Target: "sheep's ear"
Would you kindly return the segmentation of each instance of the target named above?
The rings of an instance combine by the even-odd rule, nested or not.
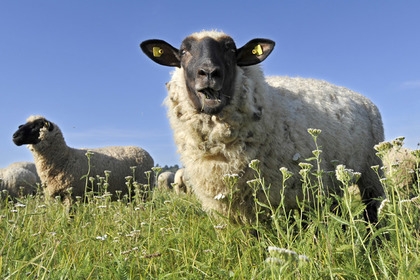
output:
[[[242,47],[237,50],[237,66],[248,66],[257,64],[265,60],[270,54],[274,48],[275,42],[268,39],[264,39],[259,38],[251,40]]]
[[[181,65],[180,63],[179,50],[175,48],[163,40],[153,39],[144,41],[140,44],[140,47],[145,54],[156,63],[166,66],[180,67]]]

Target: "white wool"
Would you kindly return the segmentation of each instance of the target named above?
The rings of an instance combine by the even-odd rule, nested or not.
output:
[[[96,176],[105,177],[105,171],[110,171],[108,191],[112,193],[114,199],[117,198],[116,191],[121,191],[123,195],[128,192],[125,177],[134,175],[131,167],[136,167],[135,172],[135,180],[140,183],[145,184],[149,183],[144,173],[151,170],[154,164],[153,160],[147,151],[141,148],[133,146],[114,146],[90,149],[79,149],[68,147],[61,131],[57,124],[53,123],[54,128],[51,132],[45,127],[40,129],[39,143],[35,144],[29,144],[28,148],[32,152],[37,170],[45,189],[47,195],[53,198],[57,196],[65,198],[66,202],[71,202],[67,190],[71,188],[72,197],[85,195],[85,185],[86,179],[81,178],[90,171],[89,176],[95,178],[95,186],[99,181]],[[31,116],[26,121],[31,122],[44,117],[40,116]],[[90,168],[88,165],[88,159],[86,155],[88,151],[93,153],[90,159]],[[90,188],[92,183],[88,183]]]
[[[157,187],[162,190],[170,190],[174,187],[172,187],[172,183],[174,183],[174,173],[170,171],[167,171],[160,173],[157,180]]]
[[[34,163],[26,162],[14,162],[8,166],[0,169],[0,191],[7,190],[9,195],[13,197],[18,197],[20,194],[25,195],[34,194],[37,189],[37,184],[40,183],[40,179],[36,172],[36,168]]]
[[[368,197],[383,197],[384,193],[376,174],[369,167],[382,163],[375,155],[373,146],[383,140],[384,135],[381,117],[375,105],[365,97],[346,88],[335,86],[326,82],[312,79],[281,77],[271,77],[265,78],[259,66],[237,67],[235,92],[231,101],[218,115],[210,115],[197,111],[189,100],[182,67],[174,70],[171,80],[167,83],[168,95],[165,101],[168,110],[168,115],[180,156],[186,172],[191,175],[189,179],[195,193],[202,203],[204,209],[228,215],[229,204],[226,199],[213,199],[219,194],[227,196],[230,191],[222,180],[226,174],[236,174],[240,176],[233,198],[232,207],[243,220],[250,221],[255,219],[254,202],[250,188],[246,182],[254,178],[255,173],[247,166],[252,159],[259,159],[261,171],[267,185],[271,184],[270,201],[275,208],[283,200],[286,210],[298,208],[297,199],[303,199],[298,163],[313,156],[312,151],[316,149],[313,139],[307,132],[307,128],[317,128],[323,130],[317,141],[322,148],[322,170],[335,170],[331,160],[337,160],[353,170],[363,173],[360,182],[361,192],[366,193]],[[296,175],[287,181],[287,188],[282,190],[280,167],[285,167]],[[340,189],[335,189],[333,183],[326,178],[328,191],[340,193]],[[212,32],[196,33],[191,36],[212,36]],[[265,198],[260,190],[256,195],[263,202]],[[284,191],[284,197],[280,197],[280,191]],[[215,33],[218,38],[224,33]]]

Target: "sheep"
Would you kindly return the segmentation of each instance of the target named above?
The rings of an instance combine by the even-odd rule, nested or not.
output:
[[[274,208],[282,204],[287,212],[300,208],[298,203],[304,199],[301,180],[299,163],[312,156],[316,147],[313,139],[308,133],[309,127],[322,130],[316,141],[322,148],[320,167],[325,171],[334,170],[335,159],[362,174],[358,182],[363,202],[366,206],[364,215],[366,220],[374,224],[378,221],[377,210],[385,194],[377,175],[371,166],[381,165],[381,161],[375,154],[373,146],[383,140],[384,134],[381,116],[377,107],[364,96],[343,87],[336,86],[321,80],[285,77],[265,77],[258,64],[266,59],[273,50],[275,42],[268,39],[254,39],[237,49],[234,40],[226,33],[211,30],[194,33],[183,40],[179,50],[163,40],[154,39],[143,41],[139,47],[153,61],[161,65],[176,67],[167,85],[168,95],[164,101],[177,148],[195,194],[201,202],[203,209],[211,213],[217,212],[238,222],[253,223],[256,219],[256,211],[252,188],[246,183],[255,178],[255,172],[248,164],[253,160],[259,160],[259,168],[266,185],[270,185],[269,201]],[[326,176],[324,185],[326,193],[341,194],[341,189],[331,176]],[[230,190],[223,177],[230,174],[239,176],[234,190]],[[295,175],[286,181],[283,189],[280,167],[286,168]],[[257,200],[268,203],[261,186],[256,195]]]
[[[174,179],[174,183],[173,188],[175,193],[177,194],[186,193],[190,193],[191,191],[191,189],[189,185],[188,184],[188,179],[185,173],[185,169],[183,168],[181,168],[176,171]]]
[[[403,143],[404,137],[400,137],[391,142],[383,142],[377,145],[377,149],[379,150],[380,157],[382,158],[385,176],[389,184],[399,191],[400,195],[407,196],[404,198],[408,198],[416,194],[417,195],[419,194],[418,183],[418,178],[420,163],[420,150],[413,151],[407,148],[403,147]]]
[[[141,148],[133,146],[116,146],[92,149],[76,149],[67,146],[63,135],[58,125],[48,120],[44,117],[35,115],[28,118],[26,123],[19,126],[18,130],[13,134],[13,142],[18,146],[27,144],[34,158],[37,171],[45,188],[46,195],[53,198],[60,196],[66,204],[71,205],[72,200],[77,196],[84,197],[86,188],[86,178],[81,179],[86,175],[92,177],[102,174],[107,171],[112,172],[107,176],[106,174],[100,177],[108,178],[108,184],[107,191],[114,195],[116,191],[121,191],[121,195],[127,193],[126,181],[125,177],[135,175],[135,180],[139,183],[148,185],[148,181],[144,173],[152,168],[154,164],[153,159],[148,152]],[[102,181],[104,187],[106,179]],[[89,188],[93,188],[89,181]],[[131,170],[133,166],[136,170]],[[71,197],[68,191],[70,189]],[[115,199],[116,195],[111,197]]]
[[[174,173],[170,171],[166,171],[161,173],[160,173],[157,180],[157,185],[158,189],[163,190],[172,190],[172,185],[174,182]]]
[[[7,190],[9,195],[13,198],[18,197],[22,195],[31,195],[36,193],[37,188],[37,184],[41,182],[36,170],[35,164],[30,162],[14,162],[4,168],[0,168],[0,190]]]

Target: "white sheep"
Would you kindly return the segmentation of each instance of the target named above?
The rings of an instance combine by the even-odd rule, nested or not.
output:
[[[376,173],[370,167],[374,165],[380,165],[381,161],[375,154],[373,146],[383,140],[384,136],[382,120],[377,107],[365,97],[348,89],[313,79],[274,77],[266,78],[258,65],[271,53],[275,43],[267,39],[254,39],[237,49],[232,38],[224,33],[215,31],[202,31],[191,35],[184,39],[179,50],[162,40],[148,40],[141,43],[141,48],[148,57],[158,64],[176,67],[167,85],[168,95],[165,101],[176,144],[194,192],[201,202],[204,209],[232,216],[238,214],[243,221],[255,221],[256,212],[252,189],[246,182],[254,178],[255,172],[247,165],[254,159],[259,160],[261,172],[267,186],[271,184],[269,202],[276,208],[282,201],[286,210],[299,209],[298,202],[303,199],[299,162],[314,156],[311,152],[316,149],[313,139],[307,132],[309,127],[323,130],[317,139],[318,145],[322,146],[321,167],[324,171],[334,170],[333,159],[362,174],[358,183],[363,201],[366,205],[365,218],[371,222],[377,222],[377,208],[385,194]],[[231,202],[227,198],[231,192],[222,178],[228,174],[238,174],[239,178]],[[338,184],[328,181],[332,176],[326,176],[324,184],[328,192],[341,194]],[[286,188],[282,189],[282,177],[279,167],[285,167],[295,175],[286,181]],[[261,188],[256,197],[264,203],[265,197]]]
[[[174,182],[174,173],[170,171],[166,171],[164,172],[163,172],[158,175],[157,184],[157,188],[163,190],[172,190],[172,185]]]
[[[30,162],[14,162],[4,168],[0,168],[0,191],[7,190],[9,195],[12,197],[18,197],[21,195],[26,195],[35,194],[37,189],[37,185],[41,182],[36,170],[35,164]]]
[[[191,193],[191,189],[188,183],[188,179],[185,173],[185,169],[183,168],[181,168],[176,171],[174,179],[174,183],[173,187],[174,191],[176,194],[187,193]]]
[[[378,145],[386,148],[380,153],[382,158],[384,168],[384,172],[387,179],[387,183],[396,188],[400,193],[400,195],[405,195],[407,198],[419,192],[418,185],[418,178],[420,163],[420,157],[416,157],[415,154],[420,155],[419,151],[414,151],[407,148],[403,147],[403,138],[398,138],[391,142],[383,142]]]
[[[147,151],[138,147],[130,146],[118,146],[93,149],[76,149],[67,146],[60,128],[55,124],[41,116],[30,116],[25,124],[21,125],[17,131],[13,134],[13,142],[19,146],[27,144],[34,157],[36,168],[43,184],[46,186],[46,194],[51,197],[61,196],[67,203],[71,203],[68,191],[70,187],[72,197],[81,196],[85,195],[86,178],[81,178],[89,172],[89,177],[100,176],[106,178],[105,171],[110,171],[107,191],[113,194],[113,199],[117,198],[115,192],[120,190],[122,195],[128,192],[126,185],[126,176],[133,176],[133,172],[135,172],[135,179],[138,183],[147,184],[148,181],[144,172],[151,170],[154,164],[154,161]],[[90,164],[89,166],[87,153],[89,150]],[[96,180],[93,184],[101,183],[100,180]],[[92,185],[89,181],[88,186],[92,189]],[[136,167],[134,171],[130,167]],[[97,192],[96,187],[93,191]]]

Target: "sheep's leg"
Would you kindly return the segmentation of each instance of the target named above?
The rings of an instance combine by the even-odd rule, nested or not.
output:
[[[383,189],[379,182],[375,184],[371,182],[367,182],[361,178],[361,182],[359,182],[359,187],[362,198],[362,201],[366,206],[364,217],[366,221],[375,224],[378,222],[378,209],[381,203],[385,196]]]

